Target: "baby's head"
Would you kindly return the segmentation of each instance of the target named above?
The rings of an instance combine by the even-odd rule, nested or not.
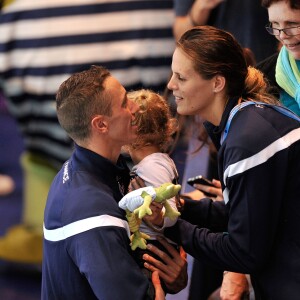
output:
[[[171,117],[170,109],[164,98],[158,94],[150,90],[143,89],[127,93],[129,98],[140,106],[140,110],[135,115],[135,121],[138,128],[136,141],[130,145],[133,149],[138,149],[148,145],[155,145],[159,147],[162,152],[166,151],[171,141],[171,137],[176,131],[178,126],[176,119]]]

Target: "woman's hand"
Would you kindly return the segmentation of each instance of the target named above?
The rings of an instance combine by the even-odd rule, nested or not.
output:
[[[232,272],[226,272],[225,270],[223,280],[220,292],[220,298],[223,300],[234,300],[245,299],[241,297],[249,293],[249,286],[247,278],[245,274],[236,273]]]
[[[206,193],[217,195],[217,197],[210,197],[212,200],[217,201],[221,201],[224,199],[223,197],[221,185],[220,181],[213,179],[212,182],[214,185],[214,187],[206,185],[199,184],[195,184],[192,186],[198,190],[199,190],[205,194]],[[206,195],[205,197],[207,197]]]
[[[152,281],[155,291],[155,300],[165,300],[165,294],[161,285],[160,279],[159,276],[158,271],[154,271],[152,274]]]
[[[200,200],[207,197],[201,190],[197,189],[193,190],[193,191],[186,193],[180,195],[183,197],[183,200],[186,196],[189,199],[196,200]]]
[[[206,194],[207,193],[217,195],[217,197],[209,197],[210,198],[215,201],[219,201],[223,200],[223,197],[221,185],[220,181],[213,179],[212,182],[214,185],[214,187],[206,185],[199,184],[195,184],[192,186],[196,189],[188,193],[182,194],[183,198],[186,196],[187,197],[193,200],[200,200],[204,198],[208,198],[208,197]]]
[[[187,265],[186,254],[182,248],[180,249],[180,253],[171,245],[164,239],[158,236],[158,241],[163,245],[170,255],[162,251],[153,245],[148,243],[147,249],[157,255],[163,261],[160,261],[147,254],[143,254],[143,258],[146,262],[144,264],[145,268],[153,272],[156,271],[158,272],[159,276],[164,282],[167,288],[169,293],[176,293],[180,291],[186,287],[188,278],[187,269]]]

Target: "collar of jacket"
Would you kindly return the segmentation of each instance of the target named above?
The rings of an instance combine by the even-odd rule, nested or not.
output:
[[[220,124],[216,126],[209,122],[208,121],[204,122],[204,125],[209,135],[217,150],[219,150],[220,146],[221,146],[220,143],[221,135],[225,127],[231,111],[237,104],[238,102],[238,98],[230,98],[228,102],[223,113]]]

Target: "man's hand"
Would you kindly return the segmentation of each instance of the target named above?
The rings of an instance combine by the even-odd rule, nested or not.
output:
[[[177,293],[186,287],[188,278],[187,269],[187,265],[186,254],[181,247],[179,254],[174,247],[169,244],[165,239],[158,237],[158,241],[166,248],[170,255],[160,250],[152,244],[147,244],[147,249],[157,255],[162,261],[156,259],[147,254],[143,254],[143,258],[146,262],[144,264],[145,268],[153,272],[158,271],[159,276],[164,282],[167,288],[169,293]]]

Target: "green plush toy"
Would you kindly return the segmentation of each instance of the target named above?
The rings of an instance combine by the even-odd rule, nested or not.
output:
[[[152,213],[150,208],[150,204],[154,201],[162,204],[165,208],[165,212],[164,217],[167,217],[173,220],[180,216],[180,213],[171,207],[167,200],[177,195],[181,188],[181,185],[177,185],[170,183],[165,183],[160,186],[156,188],[150,186],[141,188],[133,191],[127,194],[123,197],[119,203],[119,207],[126,211],[126,217],[128,221],[130,230],[133,233],[131,237],[131,249],[134,250],[138,247],[142,249],[146,249],[146,240],[149,239],[149,236],[139,231],[140,226],[142,218],[146,215],[151,215]]]

